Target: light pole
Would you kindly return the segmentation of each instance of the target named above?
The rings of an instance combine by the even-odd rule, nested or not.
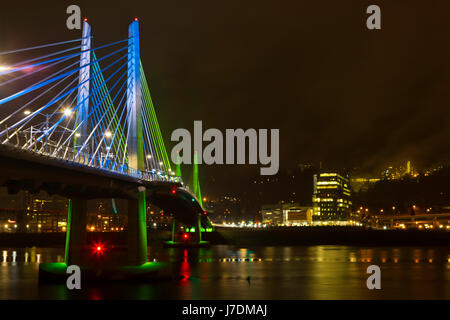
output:
[[[48,152],[49,130],[50,126],[49,128],[50,119],[54,113],[51,114],[47,113],[36,112],[37,115],[41,115],[45,117],[45,121],[44,130],[40,130],[36,128],[36,130],[33,130],[33,126],[30,127],[30,144],[33,143],[33,134],[36,133],[43,133],[45,136],[45,147],[44,149],[47,154]],[[66,108],[59,112],[62,113],[67,117],[71,117],[72,111],[70,108]],[[31,114],[31,111],[25,109],[24,114],[27,116]]]
[[[46,140],[45,141],[45,152],[48,153],[48,137],[49,121],[49,114],[45,114],[46,121],[45,124],[45,130],[44,132]]]

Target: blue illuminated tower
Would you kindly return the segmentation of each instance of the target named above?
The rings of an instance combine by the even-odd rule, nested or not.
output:
[[[74,138],[74,149],[78,145],[82,145],[88,135],[88,124],[90,86],[91,40],[91,28],[86,19],[83,24],[80,63],[78,97],[77,98],[79,108],[76,115],[76,123],[81,125]],[[86,242],[86,213],[87,203],[86,199],[76,198],[71,198],[68,203],[67,231],[66,232],[65,259],[66,264],[79,264],[81,261],[81,250]]]
[[[127,98],[127,111],[129,115],[128,122],[127,144],[128,152],[128,165],[131,170],[137,170],[144,171],[145,162],[143,148],[143,137],[141,79],[140,56],[139,33],[139,23],[136,18],[129,26],[128,33],[129,38],[128,43]],[[139,265],[147,262],[147,238],[146,215],[146,190],[144,186],[140,186],[137,191],[136,198],[128,201],[128,246],[130,263]]]
[[[91,27],[86,20],[83,23],[80,63],[79,84],[77,100],[79,107],[77,111],[76,123],[81,124],[75,136],[75,145],[83,145],[88,135],[88,124],[89,106],[90,74],[91,52]]]
[[[128,147],[128,163],[129,167],[142,171],[144,171],[145,160],[144,162],[143,142],[142,105],[141,80],[140,57],[139,32],[139,23],[136,18],[130,25],[128,31],[129,35],[127,83],[127,112],[129,113],[128,124],[128,139],[127,143]]]

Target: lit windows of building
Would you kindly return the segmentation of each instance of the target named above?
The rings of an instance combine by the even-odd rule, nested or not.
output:
[[[283,223],[283,219],[282,204],[276,204],[274,205],[263,205],[261,211],[262,218],[262,222],[265,224],[275,226],[284,224]]]
[[[322,173],[314,176],[314,180],[313,203],[314,207],[313,212],[313,220],[330,221],[345,221],[350,217],[352,201],[351,203],[351,191],[349,178],[337,173]]]
[[[285,203],[281,202],[274,205],[263,205],[261,209],[262,221],[263,224],[275,226],[295,226],[310,225],[312,222],[312,218],[313,208],[311,207],[300,206],[298,203]]]

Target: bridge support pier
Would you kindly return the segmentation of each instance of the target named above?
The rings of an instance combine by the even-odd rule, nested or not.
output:
[[[131,265],[140,265],[147,262],[147,234],[146,211],[146,192],[145,187],[141,186],[138,189],[137,199],[132,199],[128,200],[128,260]]]
[[[197,217],[197,223],[196,232],[197,238],[197,242],[200,244],[202,240],[201,237],[201,217],[200,213]]]
[[[172,229],[171,240],[173,244],[175,241],[175,236],[176,220],[174,216],[172,219]]]
[[[87,200],[79,198],[73,198],[69,200],[68,208],[67,225],[66,237],[65,256],[65,263],[68,265],[81,265],[82,250],[86,243],[86,222],[87,204]]]

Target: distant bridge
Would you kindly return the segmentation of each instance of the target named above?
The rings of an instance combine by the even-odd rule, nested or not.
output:
[[[417,224],[425,224],[436,225],[441,224],[445,226],[449,225],[450,219],[450,213],[429,213],[425,214],[405,215],[379,215],[373,218],[378,224],[388,224],[392,226],[396,224],[402,224],[406,225]]]

